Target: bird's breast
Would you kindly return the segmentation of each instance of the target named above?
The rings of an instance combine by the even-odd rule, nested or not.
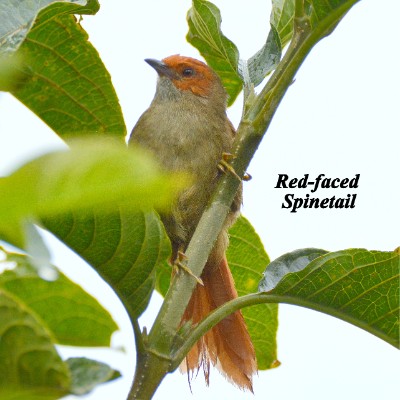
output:
[[[132,135],[132,140],[147,148],[156,155],[157,159],[165,169],[171,170],[185,171],[205,179],[215,176],[217,172],[216,167],[224,152],[229,151],[232,139],[226,131],[226,119],[212,115],[212,111],[198,110],[187,106],[167,104],[167,106],[157,105],[144,114],[141,120],[135,128]]]

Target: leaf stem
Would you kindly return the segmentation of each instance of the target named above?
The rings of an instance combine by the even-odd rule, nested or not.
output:
[[[277,303],[281,300],[281,296],[270,296],[266,297],[264,293],[256,293],[239,297],[228,302],[213,311],[196,326],[184,339],[184,343],[176,352],[173,356],[171,367],[176,368],[179,366],[188,352],[192,347],[204,334],[226,317],[231,314],[240,309],[253,305],[265,303]]]
[[[325,305],[310,301],[304,298],[290,296],[283,294],[276,294],[273,292],[260,292],[247,295],[231,300],[212,312],[192,330],[186,338],[184,343],[174,355],[171,366],[177,368],[184,358],[187,353],[197,341],[200,338],[209,330],[229,315],[240,309],[254,305],[269,303],[282,303],[300,306],[327,314],[352,324],[376,336],[394,346],[398,348],[398,342],[384,332],[373,328],[370,324],[352,316],[339,310]]]
[[[150,352],[139,354],[138,352],[136,369],[133,384],[128,396],[127,400],[148,400],[152,398],[159,385],[170,369],[170,364],[169,360],[165,360]]]
[[[134,334],[135,339],[136,349],[137,353],[143,353],[145,350],[144,342],[142,332],[141,332],[139,324],[136,318],[130,318]]]
[[[180,324],[181,319],[192,292],[197,283],[194,277],[184,272],[180,272],[174,276],[169,290],[166,295],[158,316],[149,334],[149,343],[161,353],[166,355],[170,354],[170,350],[175,336]],[[209,254],[220,231],[230,207],[222,203],[218,198],[218,193],[220,197],[225,191],[216,191],[215,200],[203,214],[199,224],[185,253],[188,258],[188,263],[187,265],[196,276],[200,276]],[[236,179],[232,177],[232,186],[239,184]],[[236,190],[233,190],[232,201]],[[218,214],[218,218],[214,217]]]
[[[296,0],[295,3],[295,18],[299,18],[304,16],[305,15],[304,8],[304,0]]]

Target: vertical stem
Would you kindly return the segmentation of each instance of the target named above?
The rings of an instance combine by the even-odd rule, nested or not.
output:
[[[149,337],[149,342],[154,349],[168,357],[183,315],[197,281],[190,274],[178,272],[173,279],[170,288],[165,297],[163,304],[150,332]],[[200,276],[209,254],[220,231],[230,207],[223,203],[218,198],[224,191],[218,190],[213,199],[212,203],[204,212],[196,230],[185,253],[188,259],[187,265],[195,275]],[[231,204],[239,183],[232,177],[234,187],[231,191],[232,200],[228,203]]]
[[[298,18],[303,16],[304,14],[304,0],[296,0],[295,3],[295,18]]]
[[[161,359],[156,355],[150,352],[146,352],[144,353],[138,353],[136,369],[133,384],[127,400],[150,400],[153,396],[158,387],[163,379],[169,371],[170,364],[169,360]]]

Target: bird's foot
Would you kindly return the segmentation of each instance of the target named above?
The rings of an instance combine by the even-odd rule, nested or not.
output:
[[[181,251],[178,251],[178,254],[176,260],[175,260],[173,265],[176,272],[178,272],[181,270],[187,273],[193,277],[200,285],[204,286],[204,284],[201,278],[194,274],[192,270],[186,265],[187,257],[185,253]]]
[[[222,158],[219,162],[218,164],[218,168],[221,172],[225,173],[229,173],[231,174],[241,182],[242,180],[240,177],[229,162],[230,161],[235,158],[235,156],[229,153],[224,152],[223,154],[222,152]]]

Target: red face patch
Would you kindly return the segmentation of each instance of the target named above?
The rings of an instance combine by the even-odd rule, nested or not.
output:
[[[211,91],[213,85],[216,79],[214,72],[204,63],[198,60],[189,57],[185,57],[178,55],[173,55],[162,60],[165,65],[167,66],[177,74],[177,79],[170,79],[178,89],[184,91],[190,91],[197,96],[208,97]]]

